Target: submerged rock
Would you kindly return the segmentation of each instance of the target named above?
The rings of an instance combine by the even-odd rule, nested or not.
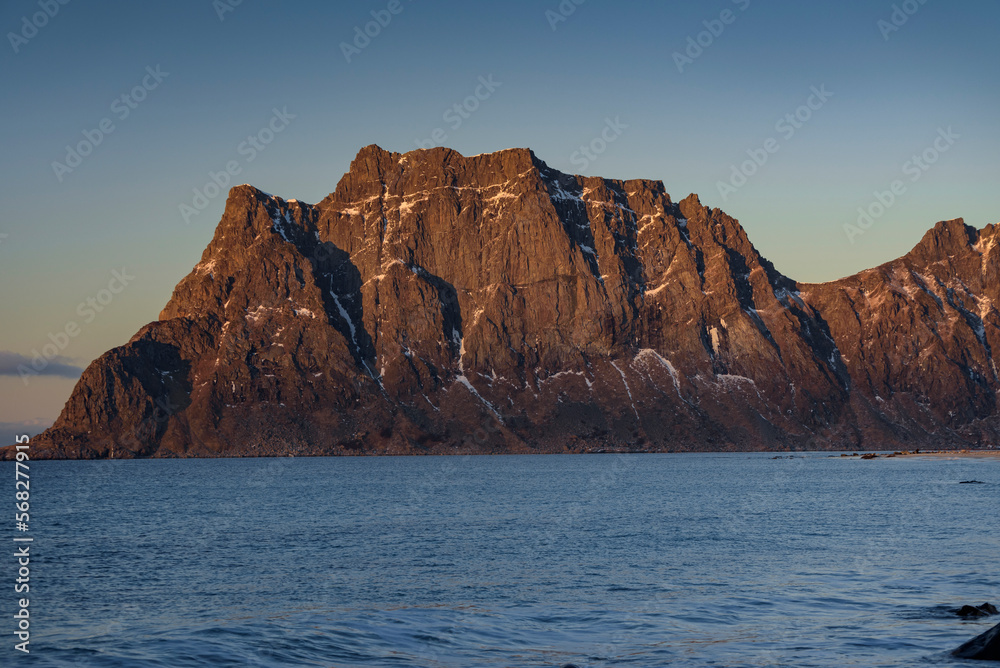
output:
[[[960,658],[995,661],[1000,661],[1000,623],[989,630],[967,642],[952,652],[953,655]]]

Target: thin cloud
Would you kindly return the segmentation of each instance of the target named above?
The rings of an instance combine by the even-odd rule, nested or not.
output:
[[[0,351],[0,376],[20,376],[24,373],[32,375],[41,375],[71,378],[78,378],[82,373],[83,369],[70,363],[72,359],[61,356],[46,360],[44,367],[40,363],[38,368],[32,364],[32,358],[16,353],[8,351]]]

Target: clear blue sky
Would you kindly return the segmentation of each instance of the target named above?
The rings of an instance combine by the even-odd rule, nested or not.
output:
[[[0,7],[3,140],[0,235],[0,364],[39,349],[72,322],[81,329],[60,352],[62,365],[83,366],[157,316],[178,280],[196,263],[222,212],[225,196],[216,197],[186,225],[177,208],[231,160],[242,169],[234,183],[249,182],[269,192],[314,203],[332,191],[358,149],[372,142],[394,151],[409,151],[439,127],[448,135],[444,143],[466,155],[525,145],[556,169],[613,177],[661,179],[677,200],[693,192],[739,219],[760,251],[791,277],[803,281],[831,280],[904,254],[936,220],[962,216],[975,227],[1000,221],[997,157],[1000,153],[1000,4],[989,1],[908,0],[915,12],[890,33],[878,23],[892,20],[893,2],[872,0],[833,3],[751,0],[652,2],[585,1],[558,23],[559,1],[486,3],[402,0],[387,26],[347,62],[341,45],[391,2],[242,2],[219,16],[223,0],[67,2],[35,32],[23,25],[41,10],[39,0],[9,0]],[[54,419],[73,386],[72,374],[55,365],[25,386],[18,376],[0,375],[0,432],[14,424]],[[907,189],[865,233],[849,241],[844,228],[898,179]],[[779,150],[741,187],[723,197],[717,184],[773,137]],[[56,175],[52,164],[107,118],[115,127],[73,171]],[[251,162],[238,145],[270,123],[275,107],[295,116]],[[932,147],[940,128],[958,135],[915,182],[903,169],[912,156]],[[775,123],[808,102],[813,86],[833,93],[791,137]],[[501,84],[460,125],[443,114],[476,91],[481,76]],[[608,118],[628,127],[582,170],[578,148],[598,138]],[[88,322],[86,300],[104,297],[114,269],[136,277]],[[721,35],[701,34],[704,50],[679,70],[675,57],[706,29],[705,20]],[[145,81],[152,89],[131,109],[120,97]],[[147,66],[168,74],[160,82],[148,75]]]

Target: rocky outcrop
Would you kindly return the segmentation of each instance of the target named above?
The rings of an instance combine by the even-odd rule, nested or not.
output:
[[[993,661],[1000,661],[1000,623],[989,630],[967,642],[952,652],[953,656],[966,659]]]
[[[893,448],[897,446],[966,447],[993,441],[1000,431],[995,397],[1000,385],[992,353],[1000,344],[998,252],[994,227],[977,232],[959,220],[940,223],[904,258],[831,284],[800,284],[782,275],[757,252],[736,220],[691,196],[675,202],[660,182],[573,176],[553,170],[526,148],[470,157],[442,148],[396,154],[372,145],[361,150],[333,193],[315,206],[275,197],[247,185],[232,189],[220,225],[196,268],[180,282],[158,320],[88,366],[56,424],[33,442],[33,457],[143,457],[305,454],[367,454]]]
[[[991,616],[1000,614],[995,606],[987,602],[979,606],[964,605],[956,611],[956,615],[967,618],[975,618]]]

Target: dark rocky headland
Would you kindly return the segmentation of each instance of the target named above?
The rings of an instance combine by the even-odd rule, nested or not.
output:
[[[315,205],[273,197],[247,185],[233,188],[213,240],[155,321],[87,367],[55,425],[32,441],[32,458],[97,458],[354,454],[410,454],[629,451],[971,448],[1000,441],[999,380],[991,349],[1000,346],[1000,250],[994,225],[977,231],[958,219],[939,223],[904,257],[832,283],[802,284],[784,276],[759,255],[736,220],[691,196],[675,202],[660,182],[571,176],[549,168],[526,148],[468,157],[444,148],[396,154],[371,146],[362,149],[332,195]]]

